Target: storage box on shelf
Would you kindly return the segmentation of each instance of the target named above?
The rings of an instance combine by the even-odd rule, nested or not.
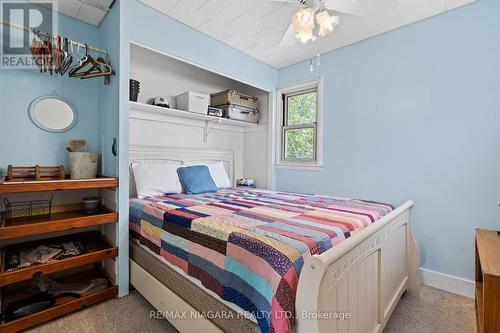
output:
[[[217,106],[220,105],[238,105],[246,108],[253,109],[257,109],[258,105],[257,104],[258,99],[255,97],[244,95],[239,93],[234,90],[225,90],[215,94],[211,94],[211,105]]]
[[[223,108],[225,116],[230,119],[257,124],[259,121],[258,98],[241,94],[233,90],[226,90],[221,92],[211,95],[211,105]]]
[[[256,109],[247,108],[235,105],[227,105],[225,106],[221,106],[226,114],[228,119],[240,121],[257,124],[259,121],[259,111]]]
[[[18,242],[13,245],[3,245],[0,249],[0,286],[2,290],[2,312],[13,302],[30,296],[26,289],[32,279],[42,275],[48,275],[55,278],[57,282],[73,283],[88,282],[94,277],[104,278],[108,281],[106,289],[83,295],[78,298],[65,297],[57,299],[56,304],[49,308],[21,318],[8,320],[4,318],[0,323],[0,332],[16,332],[80,309],[84,307],[117,296],[117,287],[101,267],[101,261],[116,257],[118,253],[118,248],[105,239],[99,231],[92,231],[22,243]],[[113,223],[118,222],[118,213],[104,207],[92,213],[87,213],[77,205],[68,205],[73,210],[63,211],[54,208],[50,214],[9,218],[4,214],[0,221],[0,242],[36,235],[49,235],[50,233]],[[70,179],[41,181],[8,181],[0,184],[0,195],[6,195],[18,193],[72,190],[114,188],[118,185],[118,179],[110,177],[102,177],[93,179],[71,180]],[[44,263],[21,268],[6,269],[7,260],[10,254],[22,249],[32,248],[38,245],[70,243],[75,242],[83,245],[84,251],[79,254]]]
[[[177,96],[176,97],[177,110],[178,109],[203,115],[207,115],[210,97],[211,96],[190,91],[184,93]]]

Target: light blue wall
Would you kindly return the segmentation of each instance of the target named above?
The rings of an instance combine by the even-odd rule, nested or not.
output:
[[[36,70],[0,70],[0,167],[4,167],[8,164],[19,165],[32,165],[36,164],[47,165],[67,164],[68,155],[65,148],[69,139],[86,138],[88,151],[101,151],[102,174],[110,176],[118,176],[118,160],[111,152],[113,136],[118,138],[119,66],[119,2],[117,1],[98,28],[59,14],[59,32],[72,39],[111,51],[110,59],[117,76],[112,76],[110,85],[104,85],[102,78],[82,80],[56,75],[41,74]],[[65,133],[49,133],[39,129],[31,123],[27,113],[29,104],[38,96],[51,94],[54,89],[59,96],[69,100],[75,107],[78,113],[78,121],[75,127]],[[128,260],[128,251],[121,249],[119,258]],[[125,283],[128,288],[128,276]],[[129,248],[127,243],[124,248]]]
[[[473,4],[376,37],[322,56],[321,65],[316,72],[310,74],[306,61],[280,70],[279,83],[285,84],[320,75],[324,77],[324,168],[322,172],[277,171],[277,187],[282,190],[321,193],[383,201],[398,205],[408,199],[416,201],[413,217],[414,230],[422,253],[421,267],[473,280],[474,228],[479,227],[500,229],[500,59],[500,23],[498,17],[500,2],[496,0],[482,0]]]
[[[98,89],[102,84],[100,80],[79,80],[57,75],[41,74],[36,70],[9,70],[1,69],[0,74],[0,168],[5,168],[7,164],[20,165],[54,165],[63,164],[67,167],[68,156],[65,148],[69,139],[86,139],[88,151],[98,151],[99,147],[97,139],[98,135],[97,123],[98,119]],[[28,116],[28,108],[33,99],[43,95],[49,95],[55,90],[57,95],[70,101],[75,107],[78,113],[78,121],[72,129],[63,133],[52,133],[46,132],[33,125]],[[59,31],[66,36],[73,39],[84,41],[91,45],[98,45],[98,28],[91,26],[59,14]]]
[[[118,139],[119,99],[119,79],[120,75],[119,60],[119,28],[120,18],[119,1],[117,1],[100,24],[98,33],[99,39],[99,44],[102,48],[111,52],[109,59],[116,74],[112,76],[109,85],[102,85],[102,79],[99,79],[98,96],[98,143],[101,149],[102,174],[109,176],[118,176],[118,158],[112,154],[113,137]]]

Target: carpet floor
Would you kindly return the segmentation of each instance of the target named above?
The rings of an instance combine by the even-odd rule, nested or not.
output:
[[[425,286],[422,286],[419,297],[411,297],[405,294],[398,304],[383,333],[420,333],[475,332],[475,318],[474,301],[470,299]],[[177,332],[166,320],[150,319],[149,313],[155,309],[135,290],[128,296],[118,299],[113,299],[86,309],[50,322],[27,331],[31,333],[51,333],[62,332],[66,333],[137,332],[166,332],[170,333]]]

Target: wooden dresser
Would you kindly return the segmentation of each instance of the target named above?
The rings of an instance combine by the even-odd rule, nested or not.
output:
[[[4,318],[0,318],[0,332],[16,332],[31,327],[104,300],[117,296],[117,287],[103,268],[102,262],[118,256],[118,248],[104,237],[99,230],[79,232],[64,236],[54,237],[53,233],[91,227],[96,227],[118,222],[118,213],[105,207],[94,212],[88,214],[80,208],[64,211],[53,212],[48,215],[44,215],[25,217],[19,217],[8,219],[4,215],[0,217],[0,303],[3,313],[9,304],[30,295],[26,292],[26,288],[32,279],[44,275],[48,275],[60,283],[82,283],[87,284],[91,279],[98,278],[107,280],[107,286],[96,292],[82,294],[79,298],[64,297],[58,299],[52,307],[21,318],[8,320]],[[71,241],[84,243],[86,251],[81,254],[41,264],[13,270],[6,269],[7,262],[5,253],[13,253],[36,245],[56,243],[67,243]],[[79,180],[32,181],[5,182],[0,184],[0,195],[39,192],[115,188],[118,182],[116,178],[102,178]]]
[[[500,235],[495,231],[476,229],[476,246],[475,250],[476,254],[475,266],[476,294],[476,311],[478,332],[483,332],[487,333],[500,332]]]

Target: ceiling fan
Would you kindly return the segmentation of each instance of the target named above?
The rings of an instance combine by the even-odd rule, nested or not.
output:
[[[398,0],[271,0],[269,1],[283,2],[303,6],[293,15],[291,24],[280,41],[278,45],[288,45],[293,44],[298,40],[303,43],[316,40],[316,36],[323,37],[329,35],[337,26],[340,22],[340,17],[336,15],[331,15],[329,11],[342,14],[346,14],[358,16],[378,16],[386,14],[398,5]]]

